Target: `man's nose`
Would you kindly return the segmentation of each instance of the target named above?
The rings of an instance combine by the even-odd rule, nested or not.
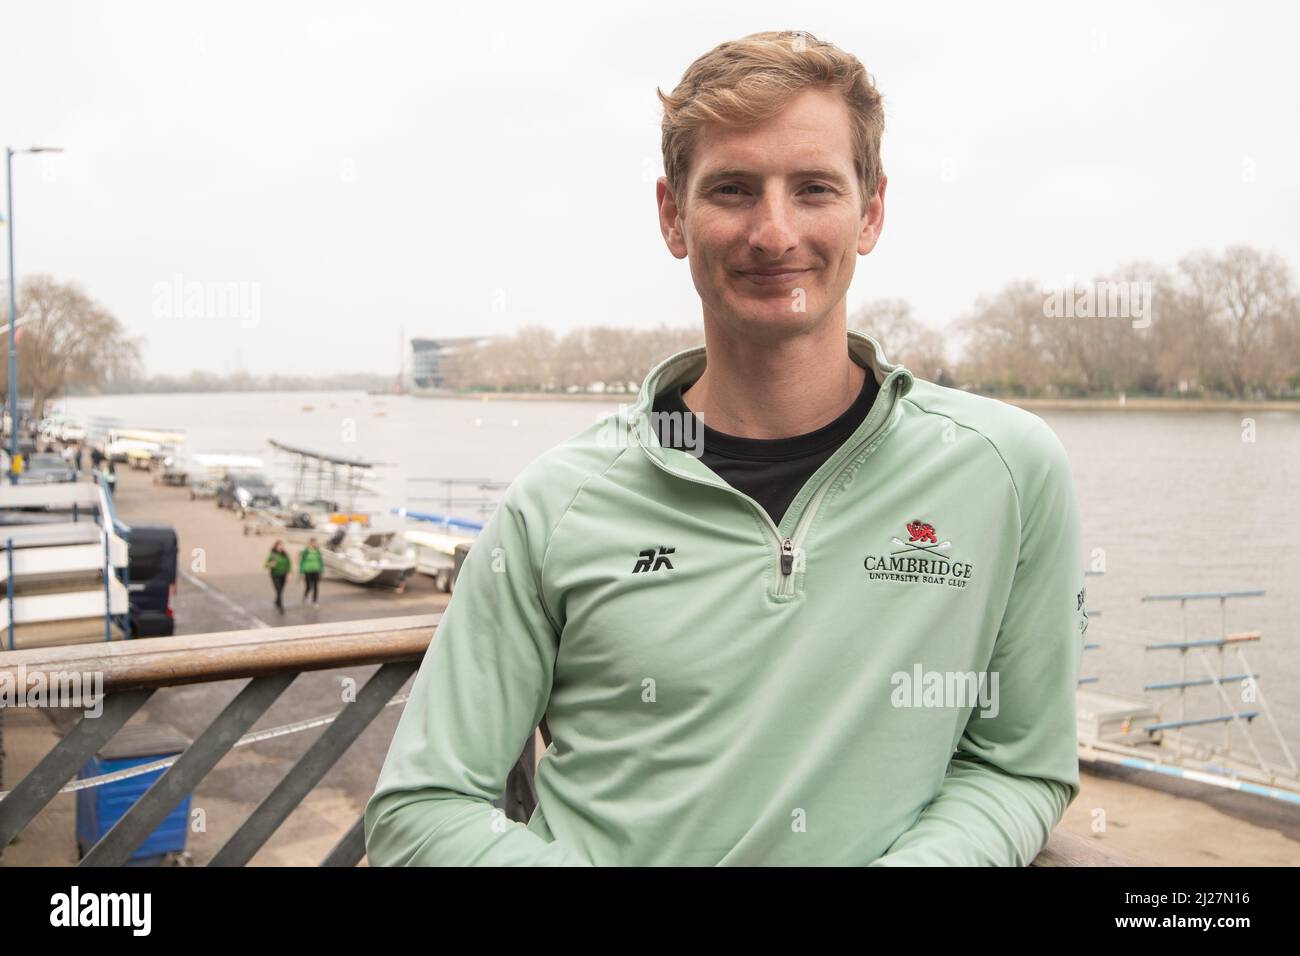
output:
[[[750,233],[750,244],[772,258],[780,257],[797,244],[798,236],[788,198],[780,190],[768,190],[761,200],[754,206],[754,218]]]

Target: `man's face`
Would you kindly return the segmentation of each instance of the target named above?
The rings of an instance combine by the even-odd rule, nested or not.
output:
[[[711,125],[702,130],[693,154],[683,203],[670,194],[663,176],[657,186],[661,228],[672,255],[687,259],[706,314],[743,337],[774,340],[805,332],[822,322],[843,315],[845,298],[858,256],[872,251],[883,225],[885,178],[863,214],[861,188],[854,169],[848,109],[839,95],[810,89],[793,99],[782,112],[759,125],[739,130]]]

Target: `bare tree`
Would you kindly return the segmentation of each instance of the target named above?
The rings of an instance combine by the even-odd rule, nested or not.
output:
[[[634,391],[654,364],[673,353],[702,342],[702,333],[698,329],[661,326],[646,330],[599,326],[576,329],[560,337],[542,326],[529,326],[510,337],[460,351],[443,361],[443,379],[451,388],[554,391],[575,389],[586,391],[597,385],[614,392]]]
[[[978,391],[1032,395],[1046,392],[1054,377],[1053,359],[1048,338],[1048,319],[1044,313],[1044,294],[1036,284],[1024,280],[1010,283],[993,296],[980,297],[972,313],[959,323],[968,338],[965,360],[959,368],[962,385]]]
[[[876,299],[866,303],[853,313],[848,322],[848,328],[862,331],[876,339],[890,362],[902,364],[919,377],[942,384],[948,384],[952,364],[946,359],[945,334],[923,324],[913,317],[910,304],[904,299]]]
[[[1104,395],[1155,390],[1156,382],[1153,371],[1155,337],[1150,328],[1165,316],[1156,314],[1157,305],[1167,301],[1168,278],[1165,271],[1150,263],[1132,262],[1093,280],[1094,304],[1081,314],[1057,314],[1043,318],[1043,344],[1051,365],[1050,381],[1058,394],[1074,396]],[[1048,290],[1046,295],[1077,295],[1077,290]],[[1123,290],[1123,299],[1117,301],[1111,290]]]
[[[1181,323],[1202,347],[1196,350],[1197,365],[1207,383],[1237,398],[1256,392],[1271,393],[1284,389],[1286,379],[1295,369],[1282,364],[1286,356],[1279,348],[1289,341],[1294,322],[1296,293],[1290,269],[1279,256],[1237,244],[1220,255],[1201,251],[1185,257],[1179,264],[1181,287],[1179,301]]]
[[[137,340],[128,338],[121,323],[102,306],[85,295],[77,284],[60,282],[47,275],[34,275],[20,285],[16,304],[20,326],[18,330],[18,383],[21,390],[32,394],[32,416],[40,420],[48,400],[69,388],[101,386],[110,380],[126,378],[139,371],[139,349]],[[8,362],[0,362],[0,384],[8,395]]]

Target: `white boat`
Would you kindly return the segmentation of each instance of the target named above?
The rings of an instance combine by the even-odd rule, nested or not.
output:
[[[220,484],[230,472],[257,471],[264,471],[265,465],[262,459],[255,457],[242,455],[197,453],[193,455],[185,469],[189,477],[191,499],[202,497],[214,497]]]
[[[56,441],[64,443],[81,442],[85,440],[86,431],[80,420],[72,416],[60,413],[55,413],[48,416],[41,424],[41,435],[48,441]]]
[[[337,577],[359,585],[401,589],[416,567],[415,551],[404,546],[400,533],[396,531],[372,532],[360,535],[341,530],[321,546],[322,559],[327,570]]]
[[[151,462],[153,470],[153,480],[155,484],[178,486],[186,486],[189,482],[189,468],[186,462],[184,454],[179,446],[161,446],[159,454],[155,455]]]
[[[158,443],[139,439],[121,438],[109,443],[105,448],[105,452],[109,459],[115,462],[127,462],[132,467],[141,470],[147,470],[154,456],[160,454],[162,446]]]
[[[403,531],[405,542],[415,553],[417,572],[434,578],[435,586],[441,591],[450,591],[451,578],[455,565],[455,549],[458,544],[471,543],[476,539],[476,535],[438,530],[426,526],[408,528]]]
[[[113,461],[126,461],[131,467],[148,471],[156,460],[161,461],[167,454],[173,454],[183,445],[185,438],[184,432],[172,429],[136,428],[113,426],[106,431],[105,452]]]

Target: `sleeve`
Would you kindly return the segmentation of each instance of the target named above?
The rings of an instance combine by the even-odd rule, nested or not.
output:
[[[539,575],[546,542],[541,522],[519,506],[518,479],[471,547],[458,574],[453,595],[424,656],[364,817],[367,856],[371,865],[435,866],[482,865],[590,865],[580,854],[505,817],[491,802],[503,793],[509,773],[546,710],[560,635],[544,602]]]
[[[997,707],[988,717],[973,709],[936,797],[872,866],[1028,866],[1045,845],[1051,832],[1079,791],[1075,692],[1087,621],[1084,609],[1082,538],[1076,493],[1065,450],[1053,432],[1040,420],[1040,454],[1017,480],[1021,511],[1020,550],[1013,582],[989,666],[989,680],[997,679]]]

